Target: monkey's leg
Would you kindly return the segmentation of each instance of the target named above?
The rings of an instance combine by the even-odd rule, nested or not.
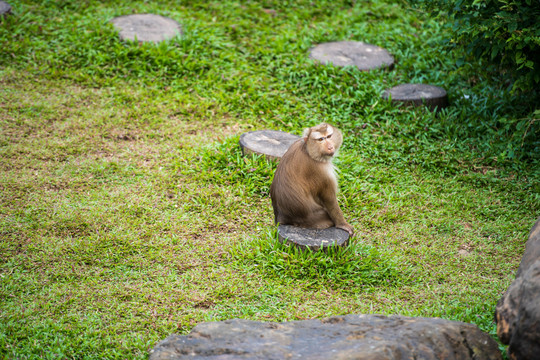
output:
[[[314,209],[308,214],[298,226],[306,228],[320,229],[324,229],[335,226],[335,224],[332,220],[329,215],[324,208],[320,207]]]

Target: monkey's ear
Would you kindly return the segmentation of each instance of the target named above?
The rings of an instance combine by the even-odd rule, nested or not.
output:
[[[302,137],[304,138],[304,141],[307,141],[307,139],[309,136],[311,132],[311,128],[306,128],[303,133]]]

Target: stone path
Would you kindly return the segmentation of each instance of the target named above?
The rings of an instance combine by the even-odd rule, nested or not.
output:
[[[158,42],[169,39],[182,34],[181,26],[175,21],[169,18],[158,15],[150,14],[136,14],[117,17],[110,21],[119,31],[120,40],[135,40],[143,42]]]
[[[11,14],[11,6],[7,2],[1,1],[0,2],[0,17],[9,14]]]
[[[382,95],[383,100],[391,98],[392,102],[400,102],[417,106],[426,105],[430,110],[441,109],[448,106],[448,99],[446,91],[442,88],[437,86],[425,84],[402,84],[385,91]]]
[[[284,132],[272,130],[261,130],[259,131],[255,131],[242,134],[240,138],[239,142],[245,156],[252,153],[264,155],[269,159],[272,160],[280,159],[292,144],[301,137]]]
[[[331,246],[344,246],[348,245],[349,235],[347,231],[334,227],[323,229],[307,229],[289,225],[278,225],[278,238],[280,242],[294,245],[301,249],[310,249],[314,251],[321,249],[326,249]]]
[[[335,66],[355,66],[359,69],[365,71],[385,67],[392,68],[394,64],[394,59],[387,50],[377,46],[356,41],[340,41],[338,42],[331,42],[319,44],[310,51],[310,58],[318,61],[323,64],[332,64]]]

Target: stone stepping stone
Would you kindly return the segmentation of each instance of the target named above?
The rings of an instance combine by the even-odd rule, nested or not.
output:
[[[301,137],[281,131],[271,130],[261,130],[259,131],[255,131],[242,134],[239,141],[241,147],[244,155],[255,153],[256,154],[264,155],[271,160],[279,160],[293,143]]]
[[[311,49],[309,57],[323,64],[331,64],[335,66],[355,66],[362,71],[366,71],[384,67],[392,68],[394,64],[394,59],[387,50],[377,46],[357,41],[341,41],[337,42],[331,42],[320,44]]]
[[[142,42],[158,42],[169,39],[182,34],[181,26],[175,21],[169,18],[153,14],[136,14],[117,17],[111,20],[113,24],[119,31],[120,40],[136,40]]]
[[[323,229],[310,229],[302,228],[290,225],[278,225],[278,238],[281,243],[294,245],[303,250],[310,249],[316,251],[322,248],[324,250],[331,246],[338,246],[343,247],[348,244],[349,234],[348,232],[342,229],[334,227]]]
[[[5,15],[11,14],[11,7],[7,2],[1,1],[0,2],[0,17],[4,16]]]
[[[425,105],[431,110],[439,109],[439,110],[448,106],[448,101],[447,92],[442,88],[437,86],[425,84],[402,84],[387,90],[382,94],[382,99],[387,99],[391,98],[392,102],[400,102],[417,106]]]

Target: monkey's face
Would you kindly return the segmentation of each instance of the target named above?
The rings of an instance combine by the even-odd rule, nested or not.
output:
[[[310,135],[310,139],[316,143],[320,154],[323,156],[330,157],[334,156],[336,149],[334,142],[332,138],[333,134],[333,130],[329,125],[326,132],[314,131]]]
[[[323,162],[330,162],[342,143],[342,137],[341,133],[338,129],[331,126],[328,124],[324,123],[305,130],[304,135],[304,141],[306,145],[307,152],[313,160]]]

